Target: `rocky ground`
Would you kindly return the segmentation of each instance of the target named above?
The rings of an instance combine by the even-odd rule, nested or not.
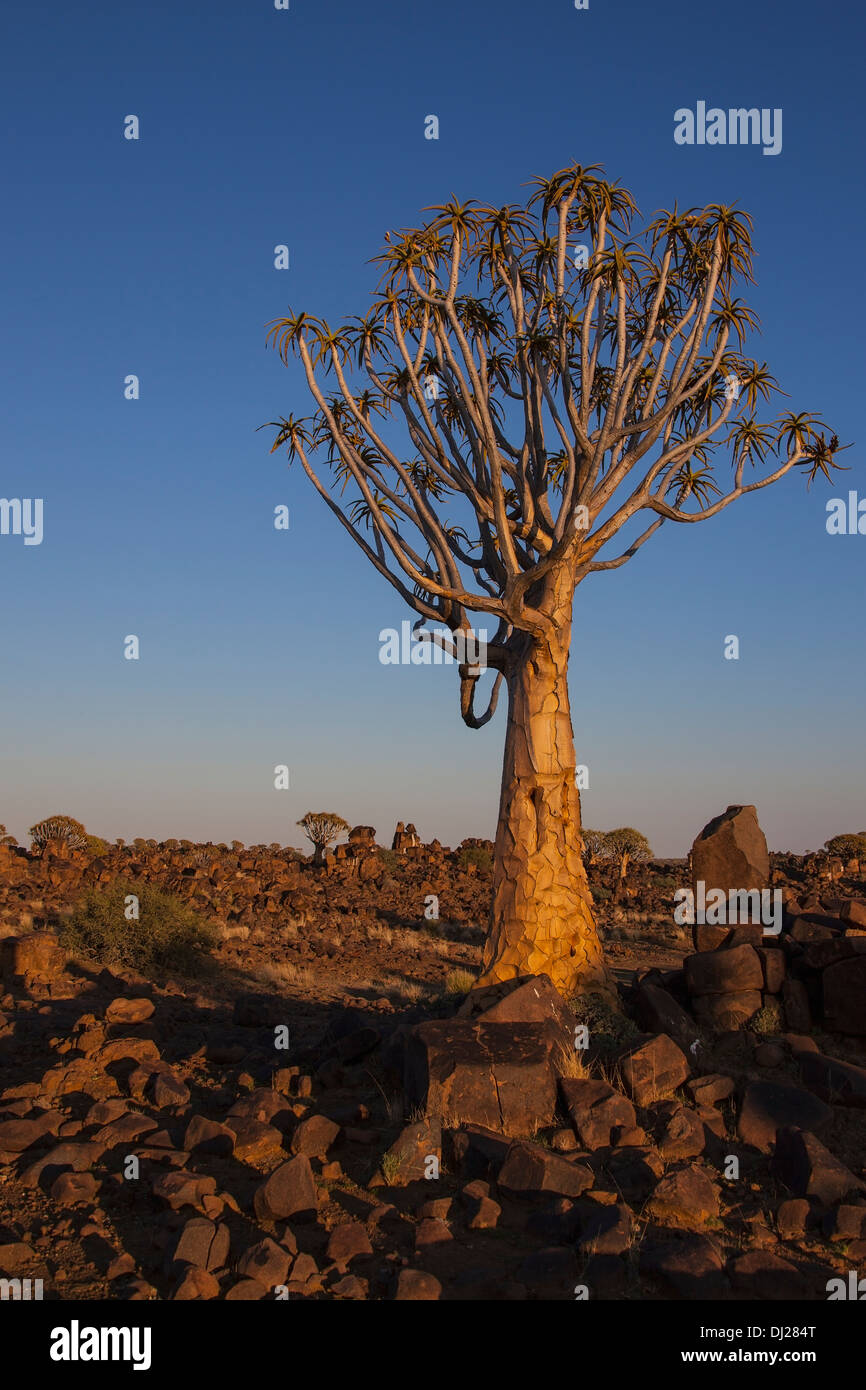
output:
[[[605,950],[621,989],[622,1012],[559,997],[543,976],[508,989],[466,994],[478,967],[491,886],[482,841],[453,854],[436,845],[381,852],[368,828],[321,868],[280,849],[144,844],[91,851],[0,849],[0,1278],[43,1279],[45,1299],[575,1299],[826,1299],[828,1281],[858,1269],[866,1253],[866,980],[866,907],[859,870],[817,857],[773,856],[770,873],[785,899],[784,930],[769,942],[759,929],[675,926],[673,893],[689,879],[685,861],[632,865],[623,885],[612,866],[590,868]],[[83,893],[121,878],[173,891],[219,925],[220,945],[191,977],[141,973],[64,951],[55,935]]]

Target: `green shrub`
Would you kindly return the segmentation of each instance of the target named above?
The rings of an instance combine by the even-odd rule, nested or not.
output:
[[[458,862],[463,869],[472,864],[476,865],[478,869],[487,872],[492,871],[492,856],[489,850],[474,846],[466,846],[459,851]]]
[[[386,868],[389,872],[393,872],[400,868],[405,862],[404,857],[392,850],[387,849],[379,850],[379,857]]]
[[[603,1058],[618,1055],[624,1044],[634,1041],[640,1035],[637,1026],[627,1015],[612,1005],[602,996],[592,992],[570,998],[569,1005],[579,1024],[585,1024],[589,1031],[589,1045],[594,1055]]]
[[[771,999],[761,1007],[743,1026],[756,1033],[764,1035],[774,1035],[782,1032],[784,1027],[783,1017],[780,1003],[775,999]]]
[[[77,905],[72,916],[60,926],[60,935],[64,946],[72,953],[94,958],[104,964],[130,967],[144,971],[157,970],[188,972],[200,963],[201,958],[213,950],[217,942],[216,928],[180,899],[149,884],[138,885],[118,880],[107,888],[90,891]],[[128,917],[134,908],[131,897],[138,899],[138,917]]]
[[[85,847],[88,853],[95,857],[103,855],[109,852],[110,846],[108,842],[101,837],[93,835],[88,835],[86,841]]]
[[[603,885],[597,885],[591,889],[593,900],[597,903],[605,903],[611,898],[611,890]]]

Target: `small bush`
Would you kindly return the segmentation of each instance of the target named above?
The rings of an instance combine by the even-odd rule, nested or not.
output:
[[[446,980],[446,992],[453,995],[466,994],[474,987],[476,977],[471,971],[461,968],[457,968],[448,973]]]
[[[472,864],[482,871],[488,872],[492,870],[492,856],[489,850],[474,846],[466,846],[459,851],[458,861],[461,867],[465,868]]]
[[[591,891],[594,902],[603,904],[611,898],[611,890],[603,885],[599,885],[592,888]]]
[[[379,850],[379,857],[386,869],[392,873],[405,864],[404,857],[392,850],[387,849]]]
[[[189,972],[217,945],[217,929],[180,899],[149,884],[137,885],[117,880],[106,889],[91,890],[77,905],[72,916],[60,926],[62,944],[72,953],[91,957],[104,964],[130,967],[144,971],[155,970]],[[127,917],[129,896],[138,898],[138,919]]]
[[[88,835],[86,841],[85,847],[88,853],[94,857],[99,857],[109,852],[110,846],[108,842],[101,837],[93,835]]]
[[[628,1016],[613,1006],[603,997],[592,992],[572,997],[568,1004],[579,1024],[587,1025],[589,1035],[589,1046],[594,1056],[602,1059],[618,1055],[624,1045],[635,1040],[640,1035],[637,1026]]]
[[[751,1019],[742,1026],[760,1035],[771,1035],[781,1033],[784,1027],[781,1006],[777,1000],[771,1000],[760,1008]]]

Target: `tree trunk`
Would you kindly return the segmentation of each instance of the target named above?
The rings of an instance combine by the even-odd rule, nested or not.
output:
[[[521,975],[546,973],[565,996],[596,990],[615,1000],[615,989],[605,964],[592,912],[592,901],[581,853],[579,792],[576,783],[576,763],[567,684],[569,625],[566,621],[557,646],[528,641],[526,651],[507,675],[509,703],[499,818],[496,838],[491,924],[483,955],[481,984],[505,981]]]

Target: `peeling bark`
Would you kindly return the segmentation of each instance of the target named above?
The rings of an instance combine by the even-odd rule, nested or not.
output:
[[[509,704],[495,861],[491,924],[483,955],[481,985],[508,980],[520,975],[546,973],[565,996],[596,990],[614,998],[614,987],[606,967],[593,916],[591,896],[581,852],[579,792],[576,783],[576,763],[567,682],[569,632],[565,630],[558,644],[532,642],[507,676]]]

